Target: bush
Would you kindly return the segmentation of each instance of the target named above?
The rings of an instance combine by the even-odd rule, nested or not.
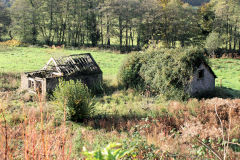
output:
[[[22,43],[20,41],[13,39],[11,40],[9,40],[4,42],[0,42],[0,46],[13,47],[17,47],[21,45]]]
[[[146,57],[143,52],[139,52],[137,53],[131,54],[125,61],[120,70],[118,77],[120,83],[126,88],[144,88],[144,81],[140,75],[139,76],[140,70],[142,66],[146,61]]]
[[[127,87],[136,88],[138,85],[146,87],[147,86],[151,92],[158,94],[164,95],[168,99],[175,99],[182,100],[186,99],[190,96],[187,92],[187,86],[192,77],[193,73],[196,69],[202,63],[208,63],[204,55],[202,50],[198,48],[194,48],[190,47],[191,48],[167,49],[152,49],[148,50],[144,53],[132,55],[124,65],[120,73],[122,83]]]
[[[211,32],[207,38],[206,37],[205,47],[210,55],[214,54],[214,53],[217,49],[221,47],[223,40],[220,36],[220,34],[216,32]]]
[[[86,85],[82,83],[79,81],[72,81],[74,80],[66,81],[60,80],[58,86],[55,90],[53,94],[55,99],[60,105],[60,106],[63,111],[65,106],[66,110],[66,115],[68,120],[78,121],[82,121],[82,120],[91,116],[93,109],[93,108],[90,104],[91,99],[91,95],[89,90]]]

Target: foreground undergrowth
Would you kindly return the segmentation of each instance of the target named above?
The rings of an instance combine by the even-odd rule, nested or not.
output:
[[[239,118],[240,102],[239,98],[234,100],[217,98],[206,100],[191,99],[187,102],[165,101],[160,98],[149,97],[144,93],[137,93],[132,90],[120,90],[108,95],[95,98],[95,112],[93,116],[87,119],[82,123],[78,123],[65,120],[64,112],[60,112],[54,102],[38,102],[38,98],[21,100],[21,94],[14,92],[8,92],[8,95],[1,96],[1,112],[0,119],[1,143],[0,157],[7,157],[10,159],[23,159],[27,157],[33,159],[68,159],[80,159],[86,157],[83,151],[84,146],[89,151],[98,150],[112,143],[120,143],[122,151],[131,149],[131,152],[125,156],[125,159],[168,159],[172,158],[181,159],[222,159],[227,158],[238,159],[240,151],[239,147],[240,133],[240,120]]]

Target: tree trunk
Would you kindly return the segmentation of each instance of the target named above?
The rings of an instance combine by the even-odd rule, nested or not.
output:
[[[13,39],[13,38],[12,34],[11,29],[8,33],[11,40]]]
[[[127,25],[128,21],[126,21],[126,25],[125,26],[126,30],[125,37],[125,46],[127,50],[128,47],[128,26]]]
[[[65,34],[66,26],[65,21],[62,27],[62,36],[61,45],[64,44],[65,40]]]
[[[227,15],[227,20],[226,29],[226,33],[227,37],[226,42],[226,51],[228,48],[228,43],[229,39],[228,41],[229,30],[228,17]]]
[[[109,15],[107,15],[107,45],[109,48],[111,44],[110,43],[110,28]]]
[[[130,27],[130,36],[132,44],[132,49],[134,45],[134,33]]]
[[[120,48],[121,53],[122,51],[122,41],[123,33],[122,22],[122,18],[123,17],[119,16],[119,34]]]
[[[184,47],[185,45],[185,44],[184,40],[181,40],[181,47]]]
[[[240,39],[238,40],[239,44],[239,53],[240,51]]]
[[[36,23],[36,19],[35,10],[33,13],[33,22],[32,35],[32,43],[34,46],[37,42],[37,30]]]
[[[234,28],[234,46],[233,47],[235,51],[236,49],[237,37],[236,38],[237,34],[237,26],[236,26],[238,23],[236,19],[236,24]]]
[[[229,50],[232,50],[232,26],[230,26],[229,29]]]
[[[51,42],[51,38],[53,26],[53,0],[51,0],[50,7],[50,25],[49,30],[48,41],[49,39],[49,45],[51,45],[53,44],[50,44]]]
[[[101,20],[100,24],[101,22],[101,38],[102,48],[104,43],[103,32],[103,27],[102,16],[103,18],[102,13],[100,16]]]
[[[140,31],[140,25],[137,30],[137,48],[140,49],[140,45],[141,37],[141,31],[140,33],[141,29]]]

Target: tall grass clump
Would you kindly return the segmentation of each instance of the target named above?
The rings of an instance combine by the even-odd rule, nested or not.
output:
[[[60,80],[58,86],[53,93],[55,101],[58,102],[61,108],[65,113],[66,111],[66,118],[69,120],[77,121],[81,121],[91,116],[93,109],[94,108],[90,105],[91,99],[91,95],[89,90],[87,86],[79,81],[72,81],[74,80],[66,81]]]
[[[136,86],[142,86],[141,89],[148,89],[153,93],[163,95],[167,99],[173,99],[182,100],[186,99],[190,96],[187,87],[192,78],[194,71],[199,67],[201,63],[208,63],[208,61],[205,57],[202,50],[198,48],[190,47],[189,48],[167,49],[160,49],[158,48],[146,50],[144,53],[138,53],[130,57],[124,64],[120,73],[120,79],[122,83],[125,87],[136,88]]]

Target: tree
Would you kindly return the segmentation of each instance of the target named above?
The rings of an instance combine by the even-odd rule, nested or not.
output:
[[[138,48],[140,48],[145,45],[149,43],[149,40],[153,39],[157,40],[161,39],[159,36],[158,31],[161,30],[162,30],[161,24],[162,18],[162,7],[160,6],[158,1],[154,0],[143,0],[141,3],[141,9],[139,9],[139,18],[136,20],[138,21],[137,26],[137,44]]]
[[[215,50],[221,47],[222,43],[221,37],[219,33],[215,32],[211,32],[207,38],[205,44],[205,48],[207,49],[208,53],[212,55],[213,54],[215,54]]]
[[[171,0],[167,3],[165,2],[160,4],[162,7],[160,19],[160,24],[154,25],[154,26],[158,27],[155,34],[157,38],[157,40],[161,40],[165,43],[167,47],[176,47],[178,41],[182,47],[186,45],[193,45],[197,42],[195,42],[195,38],[197,38],[200,33],[200,29],[198,24],[197,13],[192,7],[187,4],[185,4],[179,0]]]
[[[86,18],[87,20],[86,27],[88,31],[89,35],[88,36],[91,42],[92,42],[92,46],[95,47],[100,38],[100,34],[98,29],[97,26],[97,8],[98,4],[96,0],[90,0],[88,3],[88,10]]]
[[[36,44],[37,40],[38,32],[37,24],[38,22],[36,13],[34,9],[34,3],[33,1],[23,0],[16,0],[11,8],[11,18],[12,16],[11,30],[14,34],[15,35],[19,35],[21,40],[24,42],[35,44]]]
[[[107,42],[106,41],[107,47],[110,47],[111,43],[111,37],[114,35],[113,30],[114,27],[112,25],[115,17],[111,15],[113,14],[112,9],[112,1],[110,0],[104,0],[104,2],[100,3],[99,7],[100,7],[99,13],[101,14],[101,21],[105,21],[103,22],[101,22],[101,35],[102,42],[103,44],[104,39],[105,38]],[[104,38],[103,33],[104,28],[103,30],[102,26],[103,28],[104,26],[106,34]]]
[[[7,33],[9,27],[11,22],[10,15],[8,10],[1,1],[0,4],[0,41],[2,37],[2,36]]]
[[[151,41],[158,42],[169,48],[174,48],[179,46],[198,45],[204,46],[204,41],[212,31],[219,33],[225,45],[225,49],[233,49],[240,48],[240,14],[238,13],[240,9],[240,1],[236,0],[213,0],[209,3],[205,4],[198,10],[187,3],[183,3],[190,1],[174,0],[60,0],[14,0],[12,6],[10,6],[12,23],[11,24],[10,33],[25,42],[35,44],[39,42],[49,45],[60,45],[79,46],[89,44],[96,46],[101,39],[101,46],[118,45],[121,52],[129,51],[136,46],[140,49],[144,46],[147,46]],[[5,32],[8,27],[0,30]]]
[[[213,9],[214,12],[216,16],[214,23],[214,31],[218,32],[221,36],[224,41],[225,45],[225,49],[227,49],[231,50],[232,49],[236,49],[236,44],[238,40],[239,44],[239,50],[240,48],[239,29],[240,14],[239,16],[240,2],[237,0],[221,0],[215,1],[217,0],[213,0],[209,2],[214,6]]]
[[[215,13],[213,11],[213,5],[209,3],[205,3],[207,4],[202,5],[200,9],[199,8],[199,13],[198,13],[200,17],[199,22],[201,27],[202,33],[205,36],[207,36],[212,32],[215,19]]]
[[[107,34],[111,33],[109,31],[110,27],[109,24],[114,22],[113,26],[115,27],[111,27],[113,35],[117,35],[119,40],[119,46],[121,51],[127,50],[128,52],[131,45],[133,46],[134,36],[135,30],[137,25],[135,24],[139,21],[136,20],[139,18],[141,5],[139,0],[115,0],[111,1],[106,1],[107,7],[105,7],[105,12],[104,12],[107,16]],[[109,42],[109,37],[108,40]],[[125,37],[125,42],[124,40]],[[125,48],[124,46],[125,43]]]

